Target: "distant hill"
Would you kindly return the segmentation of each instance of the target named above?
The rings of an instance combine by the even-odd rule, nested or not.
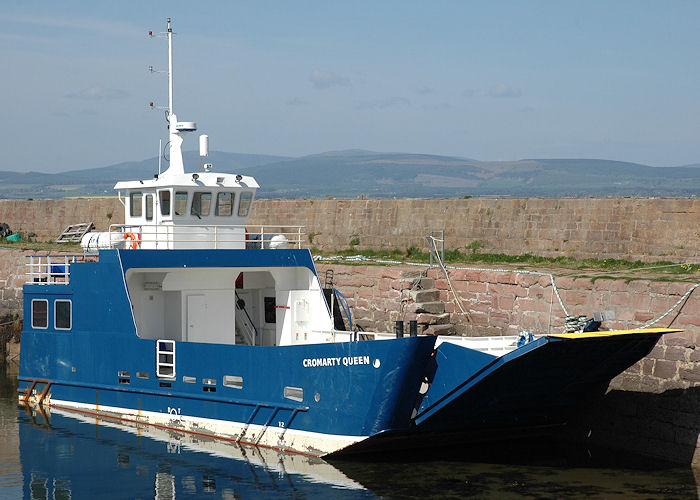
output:
[[[347,150],[322,153],[299,158],[214,152],[205,161],[213,164],[215,171],[253,175],[261,186],[259,197],[302,198],[347,197],[444,197],[482,196],[598,197],[631,196],[687,197],[700,195],[700,165],[661,168],[632,163],[598,159],[527,159],[515,161],[485,162],[465,158],[433,155],[398,153],[382,153],[360,150]],[[157,157],[141,161],[121,163],[101,168],[68,171],[59,174],[0,172],[0,198],[55,198],[59,197],[113,194],[113,185],[119,180],[149,179],[158,172]],[[198,171],[200,163],[197,151],[183,153],[187,171]]]

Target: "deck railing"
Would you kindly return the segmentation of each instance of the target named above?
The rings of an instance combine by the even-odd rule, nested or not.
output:
[[[72,263],[85,260],[85,255],[72,255],[63,254],[59,255],[31,255],[26,257],[30,260],[27,264],[27,283],[40,284],[68,284],[70,280],[70,267]]]
[[[274,225],[186,225],[144,224],[134,225],[112,224],[109,229],[109,240],[115,248],[142,249],[223,248],[277,248],[281,245],[285,245],[295,248],[301,248],[304,240],[304,226]]]

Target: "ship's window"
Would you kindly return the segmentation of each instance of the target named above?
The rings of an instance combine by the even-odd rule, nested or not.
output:
[[[196,377],[188,376],[183,376],[182,380],[186,383],[196,383],[197,380]]]
[[[247,217],[248,215],[252,200],[252,192],[243,192],[240,196],[239,200],[238,217]]]
[[[212,193],[200,192],[194,192],[191,209],[191,215],[196,216],[208,216],[210,212],[210,209],[212,197]]]
[[[54,303],[54,327],[58,330],[67,330],[71,329],[72,323],[71,304],[71,300],[56,300]]]
[[[303,388],[285,386],[284,389],[284,397],[288,399],[300,402],[303,401]]]
[[[264,305],[265,323],[276,323],[276,297],[264,297]]]
[[[136,375],[137,378],[145,379],[149,379],[149,373],[147,372],[137,372]]]
[[[227,387],[238,389],[243,389],[243,379],[241,376],[237,376],[225,375],[223,378],[223,385]]]
[[[233,212],[234,194],[231,192],[220,192],[217,196],[217,201],[216,206],[215,215],[220,216],[231,216]]]
[[[165,190],[163,191],[159,191],[160,203],[160,210],[162,216],[169,216],[171,211],[171,205],[170,207],[171,199],[171,194],[169,190]]]
[[[133,217],[142,217],[142,202],[143,194],[140,192],[134,192],[130,194],[130,215]]]
[[[152,194],[148,194],[147,196],[146,194],[146,220],[150,222],[153,218],[153,196]]]
[[[42,299],[32,299],[32,327],[35,328],[45,329],[48,328],[48,300]]]
[[[187,202],[188,194],[187,192],[175,192],[175,215],[180,216],[185,215],[187,206]]]

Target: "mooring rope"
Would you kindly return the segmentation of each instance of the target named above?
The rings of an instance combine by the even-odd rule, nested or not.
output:
[[[700,282],[694,285],[664,314],[655,320],[651,321],[640,327],[642,329],[647,328],[659,322],[668,315],[680,305],[683,301],[688,299],[694,290],[700,286]]]

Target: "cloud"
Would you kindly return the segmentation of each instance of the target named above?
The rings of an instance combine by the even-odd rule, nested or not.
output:
[[[512,87],[506,84],[499,84],[492,87],[489,91],[489,95],[494,98],[517,98],[521,97],[522,93],[520,89]]]
[[[519,111],[523,113],[531,113],[535,111],[535,109],[534,107],[529,105],[526,105],[519,108]]]
[[[296,107],[306,106],[309,104],[308,101],[303,100],[297,97],[294,98],[289,100],[284,103],[288,106],[298,106]]]
[[[351,84],[350,80],[346,77],[334,73],[315,70],[310,74],[310,80],[316,89],[325,89],[337,86],[344,87],[350,86]]]
[[[422,87],[416,90],[416,94],[417,93],[421,95],[428,95],[433,93],[434,91],[431,87],[425,86]]]
[[[361,110],[370,109],[384,109],[392,107],[403,106],[408,106],[412,103],[408,99],[401,97],[388,97],[390,98],[381,99],[370,101],[364,101],[359,103],[356,107]]]
[[[79,91],[66,94],[65,97],[70,99],[89,100],[116,100],[125,98],[129,96],[128,92],[122,89],[106,88],[99,84],[95,84],[91,86],[80,90]]]
[[[468,88],[469,89],[465,89],[462,94],[464,98],[471,98],[478,94],[478,91],[474,89]]]

